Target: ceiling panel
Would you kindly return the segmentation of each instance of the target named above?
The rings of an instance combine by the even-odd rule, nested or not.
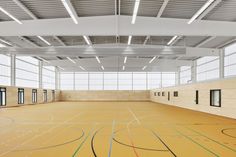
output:
[[[8,12],[20,20],[29,20],[32,18],[22,10],[16,3],[11,0],[1,0],[0,2],[0,6]],[[11,21],[12,19],[8,16],[2,12],[0,10],[0,21]]]
[[[21,0],[22,3],[34,14],[39,18],[42,19],[61,18],[63,18],[70,17],[68,13],[62,3],[61,0]]]
[[[179,18],[190,19],[207,1],[208,0],[170,0],[163,13],[162,17],[173,18]]]

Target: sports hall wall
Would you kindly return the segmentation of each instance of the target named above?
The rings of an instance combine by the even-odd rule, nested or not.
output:
[[[159,89],[153,90],[150,91],[150,95],[151,101],[175,106],[204,112],[232,118],[236,118],[236,78],[230,78],[232,79],[227,79],[208,82],[192,84],[188,85],[184,85],[173,87]],[[214,90],[215,89],[221,89],[221,107],[216,107],[210,106],[210,90]],[[195,98],[196,90],[200,91],[199,92],[199,104],[195,104]],[[165,96],[158,96],[157,92],[165,92]],[[178,97],[174,97],[174,91],[178,91]],[[170,92],[170,101],[168,101],[168,92]],[[157,94],[156,96],[153,94]]]
[[[104,90],[105,91],[61,91],[60,98],[61,101],[150,101],[150,92],[145,90],[146,91],[140,90],[142,91],[131,91],[127,90],[121,91],[116,90],[112,91],[108,91]]]
[[[39,104],[44,103],[43,94],[43,89],[31,88],[16,87],[8,86],[1,86],[0,84],[0,87],[6,88],[6,106],[2,106],[4,107],[19,106],[33,104],[32,101],[32,89],[37,89],[37,103],[34,104]],[[18,104],[18,88],[23,88],[24,90],[24,104]],[[47,102],[52,102],[53,98],[52,97],[52,90],[47,90]],[[55,91],[55,101],[59,101],[59,91]]]

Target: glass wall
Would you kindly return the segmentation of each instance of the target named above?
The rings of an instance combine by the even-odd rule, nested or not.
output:
[[[37,59],[30,57],[25,57],[17,56],[16,59],[16,86],[23,87],[29,87],[38,88],[39,86],[39,61]]]
[[[74,90],[74,79],[75,81],[74,76],[75,76],[73,72],[62,72],[64,73],[60,73],[60,89],[67,90]]]
[[[8,87],[11,83],[11,77],[10,79],[11,73],[11,61],[9,56],[4,55],[0,54],[0,85],[8,85]]]
[[[53,66],[43,66],[42,71],[42,84],[44,89],[55,89],[55,67]]]
[[[158,88],[162,87],[174,86],[175,84],[176,79],[175,72],[160,73],[156,72],[132,72],[103,72],[105,73],[99,72],[84,73],[76,72],[61,72],[60,75],[61,80],[60,81],[60,89],[65,90],[120,90],[142,90]]]
[[[191,83],[191,66],[181,66],[180,69],[180,84],[184,84]]]
[[[214,79],[218,79],[219,77],[219,57],[217,56],[214,56],[210,57],[203,57],[197,60],[197,81],[201,81]]]
[[[236,75],[236,43],[234,44],[229,46],[225,48],[225,54],[224,63],[224,67],[225,77],[229,77],[234,76]]]
[[[176,84],[176,73],[174,72],[163,72],[162,75],[162,87],[166,87],[175,86]]]

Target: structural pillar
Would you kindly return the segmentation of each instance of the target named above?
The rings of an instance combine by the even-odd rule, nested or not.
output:
[[[16,86],[16,56],[12,54],[11,57],[11,86]]]

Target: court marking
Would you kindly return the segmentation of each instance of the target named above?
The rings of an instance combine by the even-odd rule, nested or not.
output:
[[[129,111],[133,117],[137,122],[140,126],[141,124],[141,123],[137,116],[136,115],[129,106],[128,109]]]
[[[227,129],[223,129],[222,128],[221,133],[232,138],[236,138],[236,136],[233,136],[224,132],[227,130],[236,130],[236,128],[225,128]]]
[[[154,135],[155,136],[160,140],[158,141],[162,141],[161,142],[169,151],[174,157],[178,157],[177,156],[169,147],[157,134],[156,132],[152,131],[152,132]]]
[[[0,156],[6,155],[7,154],[15,150],[19,147],[34,140],[35,139],[47,133],[60,126],[61,125],[58,125],[54,126],[53,128],[53,126],[48,129],[45,131],[39,134],[35,135],[31,138],[30,138],[27,140],[26,140],[23,142],[17,145],[11,149],[7,151],[0,154]],[[63,123],[67,123],[65,122],[70,121],[77,117],[81,115],[83,113],[79,113],[77,114],[71,118],[69,119],[64,121]]]
[[[194,130],[190,128],[186,127],[188,129],[206,138],[222,146],[223,147],[224,147],[232,151],[236,152],[236,150],[225,145],[213,139],[212,139],[205,135]]]
[[[190,137],[182,133],[176,129],[175,129],[178,133],[190,141],[194,143],[202,148],[206,151],[217,157],[221,157],[220,156],[206,147],[197,142]]]
[[[108,157],[111,157],[112,149],[113,140],[114,136],[115,125],[116,121],[114,120],[113,119],[112,126],[112,131],[110,141],[110,146],[109,150]]]
[[[87,135],[83,141],[82,141],[73,154],[72,157],[75,157],[84,144],[87,140],[89,136],[90,136],[93,131],[93,130],[94,129],[90,130],[89,134]]]

